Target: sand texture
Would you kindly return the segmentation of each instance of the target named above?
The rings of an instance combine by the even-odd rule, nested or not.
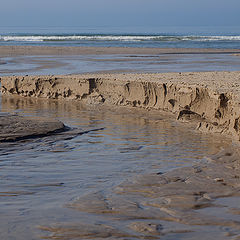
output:
[[[80,197],[67,206],[71,208],[84,212],[107,218],[113,225],[95,224],[85,224],[81,223],[74,225],[57,225],[49,227],[43,227],[42,229],[52,233],[50,239],[88,239],[107,238],[114,239],[118,238],[122,239],[126,238],[137,239],[159,239],[165,235],[176,234],[181,234],[182,240],[191,236],[191,239],[209,239],[213,236],[206,231],[207,226],[213,229],[218,227],[222,230],[220,235],[217,231],[214,234],[220,238],[217,239],[226,239],[226,236],[239,236],[240,221],[224,218],[224,214],[211,214],[211,208],[217,208],[219,213],[222,213],[223,206],[217,204],[216,200],[220,198],[239,196],[239,166],[234,167],[233,160],[237,157],[227,152],[222,152],[207,164],[201,164],[190,167],[184,167],[164,173],[145,174],[124,182],[112,189],[108,193],[102,191],[90,193]],[[226,211],[235,215],[239,215],[239,209],[234,209],[225,205]]]
[[[54,99],[65,99],[81,101],[88,104],[94,104],[115,105],[136,107],[169,111],[175,113],[178,120],[187,121],[193,120],[197,122],[197,128],[202,131],[206,131],[230,134],[239,140],[240,134],[240,112],[239,107],[240,101],[239,96],[240,72],[203,72],[199,73],[177,73],[155,74],[99,74],[56,76],[42,76],[2,77],[2,94],[18,95],[25,97],[36,97]]]

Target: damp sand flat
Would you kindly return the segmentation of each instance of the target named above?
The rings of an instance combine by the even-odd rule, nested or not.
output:
[[[136,175],[147,173],[157,174],[161,172],[168,172],[177,168],[195,166],[202,162],[206,164],[208,156],[219,151],[220,147],[226,147],[230,144],[221,137],[203,135],[186,128],[169,115],[162,114],[158,112],[149,112],[133,109],[90,107],[85,106],[78,103],[58,101],[17,98],[2,96],[1,111],[17,111],[26,116],[45,117],[57,118],[69,126],[79,129],[101,129],[70,139],[66,136],[57,137],[53,136],[1,146],[1,194],[0,198],[1,212],[1,239],[42,239],[47,236],[51,236],[50,232],[54,232],[53,238],[68,239],[96,239],[100,238],[113,239],[117,238],[122,239],[140,239],[145,235],[139,231],[146,228],[145,224],[153,224],[148,227],[154,236],[159,237],[159,232],[168,239],[172,236],[185,238],[190,235],[196,239],[200,231],[213,236],[225,234],[225,229],[217,225],[213,227],[214,233],[208,228],[209,222],[201,227],[177,224],[171,221],[167,222],[161,217],[148,221],[142,220],[147,216],[151,218],[150,212],[141,213],[142,217],[133,209],[117,210],[124,220],[117,220],[121,216],[115,215],[114,220],[103,215],[98,211],[106,211],[98,204],[102,204],[100,199],[92,206],[98,194],[111,194],[112,190],[119,192],[127,184],[119,185],[128,179],[131,183]],[[131,203],[133,197],[126,196],[125,200]],[[138,196],[139,201],[144,200],[143,196]],[[90,194],[98,193],[87,200]],[[88,202],[88,213],[84,208]],[[229,227],[232,232],[237,230],[233,227]],[[129,208],[128,204],[123,202],[125,207]],[[120,200],[115,197],[115,202]],[[148,176],[146,180],[152,177]],[[148,230],[144,231],[149,234]],[[118,189],[114,190],[118,185]]]
[[[22,55],[77,55],[87,55],[118,54],[145,54],[149,55],[154,54],[154,55],[161,54],[196,54],[207,53],[211,54],[218,53],[224,53],[233,54],[240,53],[240,50],[236,49],[220,49],[188,48],[142,48],[120,47],[66,47],[60,46],[62,47],[42,46],[0,46],[1,53],[1,57],[13,56]]]
[[[0,66],[0,75],[17,75],[28,74],[30,75],[37,74],[41,75],[46,74],[73,74],[95,72],[106,72],[110,73],[117,72],[174,72],[207,71],[235,71],[239,69],[239,50],[229,49],[177,49],[171,48],[167,49],[155,48],[122,48],[112,47],[108,48],[100,47],[66,47],[20,46],[0,46],[0,60],[6,64]]]

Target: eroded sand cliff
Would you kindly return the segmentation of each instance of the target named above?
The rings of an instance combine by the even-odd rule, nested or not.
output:
[[[201,72],[197,73],[176,73],[154,74],[98,74],[58,76],[38,76],[4,77],[1,79],[2,83],[2,94],[8,94],[19,95],[25,97],[35,97],[55,99],[68,99],[82,101],[88,104],[95,104],[116,105],[138,107],[149,109],[158,109],[172,112],[177,115],[177,119],[186,121],[193,120],[197,120],[197,128],[202,131],[207,131],[230,134],[239,140],[240,134],[240,112],[239,107],[240,101],[239,96],[240,72]]]

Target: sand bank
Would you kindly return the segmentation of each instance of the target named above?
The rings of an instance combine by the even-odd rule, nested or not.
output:
[[[2,93],[17,95],[25,97],[35,97],[55,99],[77,100],[89,104],[94,104],[115,105],[136,107],[148,109],[163,110],[173,112],[176,116],[178,120],[188,121],[192,120],[196,121],[198,129],[202,131],[215,132],[231,135],[239,140],[240,134],[240,112],[239,107],[240,101],[239,86],[240,72],[202,72],[200,73],[177,73],[155,74],[96,74],[80,75],[58,76],[42,76],[2,77]]]
[[[0,46],[0,57],[5,57],[22,55],[90,55],[113,54],[151,54],[153,55],[164,54],[209,54],[213,53],[214,54],[221,53],[232,54],[236,54],[240,53],[240,50],[236,49],[213,49],[181,48],[141,48],[107,47],[65,47],[33,46]]]

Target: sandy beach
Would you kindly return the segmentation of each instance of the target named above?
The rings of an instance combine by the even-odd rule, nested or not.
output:
[[[232,0],[226,1],[152,0],[148,1],[126,0],[118,1],[100,0],[82,1],[70,0],[66,1],[50,0],[1,1],[0,16],[0,210],[0,240],[173,240],[240,240],[240,13],[240,1]]]
[[[143,118],[156,123],[160,120],[150,118],[152,112],[159,115],[170,114],[179,122],[182,134],[190,134],[192,128],[205,134],[215,134],[216,138],[226,139],[229,145],[221,145],[214,155],[205,157],[206,159],[188,166],[178,167],[169,171],[140,174],[110,188],[106,191],[101,190],[87,193],[67,203],[67,208],[98,219],[103,219],[104,224],[89,223],[79,219],[79,223],[56,223],[40,224],[39,229],[47,233],[49,239],[95,239],[99,238],[120,239],[128,238],[133,239],[157,239],[174,234],[180,234],[184,237],[191,236],[195,239],[199,239],[218,236],[218,239],[224,239],[228,236],[234,236],[237,240],[240,235],[239,207],[234,204],[239,198],[239,153],[238,149],[240,136],[240,71],[235,71],[147,73],[109,73],[58,75],[12,76],[1,77],[2,102],[8,107],[14,105],[18,108],[28,108],[28,104],[37,106],[37,100],[48,101],[54,101],[56,105],[76,107],[81,104],[92,107],[97,111],[107,112],[113,110],[120,114],[123,108],[127,111],[143,111],[150,116]],[[154,49],[112,48],[61,48],[39,47],[10,47],[1,52],[2,56],[19,55],[24,54],[33,55],[100,54],[168,54],[237,54],[239,50]],[[128,116],[124,112],[126,124]],[[179,145],[184,145],[184,138]],[[134,150],[142,149],[134,146]],[[214,233],[209,229],[214,229]]]

